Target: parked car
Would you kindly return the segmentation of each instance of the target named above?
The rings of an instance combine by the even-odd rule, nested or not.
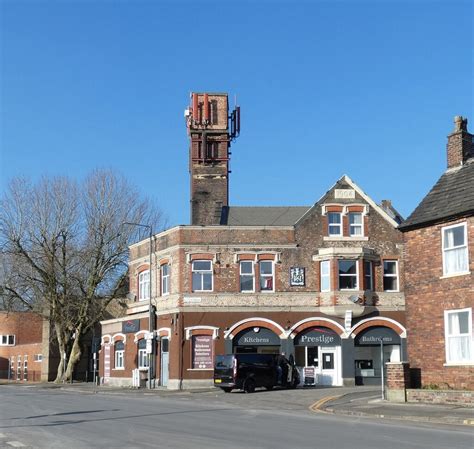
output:
[[[284,356],[276,354],[268,354],[245,353],[237,354],[219,355],[215,357],[214,376],[214,385],[226,392],[230,392],[234,389],[241,389],[248,393],[254,392],[255,388],[262,387],[270,390],[276,386],[284,388],[296,388],[300,381],[298,372],[295,366],[287,360]]]

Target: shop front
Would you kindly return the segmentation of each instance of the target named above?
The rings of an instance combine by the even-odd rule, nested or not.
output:
[[[318,326],[308,328],[296,335],[294,339],[295,361],[297,367],[300,373],[300,377],[304,385],[320,385],[335,386],[342,385],[341,374],[341,337],[333,330],[327,327]]]
[[[382,367],[385,367],[385,363],[401,361],[402,357],[401,351],[402,345],[402,339],[394,330],[388,327],[380,326],[376,326],[367,328],[356,335],[354,343],[355,381],[356,385],[376,385],[381,383],[382,375]]]
[[[257,326],[245,329],[244,329],[235,336],[232,341],[232,353],[250,353],[273,354],[278,354],[282,352],[281,347],[281,341],[279,336],[271,330],[264,327]]]

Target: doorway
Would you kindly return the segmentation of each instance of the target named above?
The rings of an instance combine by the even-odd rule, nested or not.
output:
[[[160,386],[167,386],[169,378],[169,339],[165,337],[161,339],[161,351],[160,366],[161,370],[160,377]]]

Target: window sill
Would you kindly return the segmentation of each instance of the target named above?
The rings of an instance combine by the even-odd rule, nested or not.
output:
[[[367,241],[370,239],[366,236],[324,236],[322,241]]]
[[[473,367],[474,365],[474,361],[470,362],[454,362],[444,363],[443,366],[446,367]]]
[[[381,293],[400,293],[400,290],[385,290]]]
[[[469,271],[463,271],[465,272],[461,272],[445,275],[441,276],[440,279],[447,279],[455,277],[462,276],[470,275],[472,273]]]
[[[113,368],[112,371],[123,371],[126,369],[124,368]]]

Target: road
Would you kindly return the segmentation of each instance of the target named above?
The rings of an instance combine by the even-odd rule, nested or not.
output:
[[[435,449],[439,448],[472,449],[474,441],[473,429],[468,427],[444,426],[351,418],[311,412],[297,403],[291,405],[287,395],[292,392],[268,392],[249,395],[234,393],[226,395],[209,393],[164,395],[125,393],[115,395],[99,393],[95,394],[72,391],[11,386],[0,386],[0,448],[22,447],[37,448],[102,448],[117,449],[121,448],[238,449],[340,448],[361,449]],[[282,407],[277,408],[278,398],[283,398]]]

